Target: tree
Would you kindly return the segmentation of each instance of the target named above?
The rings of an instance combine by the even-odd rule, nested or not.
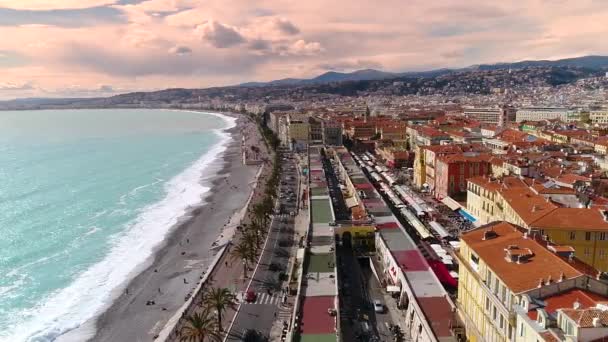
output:
[[[236,261],[243,261],[243,268],[244,278],[247,278],[247,271],[249,262],[253,262],[255,257],[254,247],[242,239],[232,250],[231,255]]]
[[[202,313],[195,313],[187,317],[186,318],[187,325],[183,326],[180,333],[180,341],[185,342],[221,341],[221,336],[217,329],[217,323],[210,314],[209,308],[203,308]]]
[[[227,308],[231,308],[236,310],[236,296],[232,293],[226,288],[212,288],[205,296],[204,301],[208,306],[215,309],[217,314],[217,324],[221,332],[222,330],[222,317]]]

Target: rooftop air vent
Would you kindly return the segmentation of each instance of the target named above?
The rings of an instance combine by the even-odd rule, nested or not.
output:
[[[486,230],[484,233],[483,238],[484,242],[486,240],[490,240],[495,238],[499,236],[498,235],[495,231],[491,230]]]

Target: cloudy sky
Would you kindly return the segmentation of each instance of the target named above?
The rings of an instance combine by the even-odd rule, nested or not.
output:
[[[97,96],[132,90],[148,90],[172,87],[204,87],[289,77],[310,77],[329,70],[348,71],[365,68],[399,71],[419,70],[528,59],[551,59],[591,54],[608,54],[608,0],[516,0],[494,1],[472,0],[161,0],[0,0],[0,98],[43,96]]]

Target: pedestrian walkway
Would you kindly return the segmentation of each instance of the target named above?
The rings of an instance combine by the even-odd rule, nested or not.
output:
[[[279,305],[281,302],[282,297],[280,294],[276,295],[270,295],[265,292],[259,292],[261,293],[256,293],[256,300],[252,302],[243,301],[242,304],[245,305],[253,305],[257,304],[266,305]]]

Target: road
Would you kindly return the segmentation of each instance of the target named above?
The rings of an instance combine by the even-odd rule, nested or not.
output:
[[[243,334],[250,329],[256,330],[265,336],[269,336],[273,323],[277,320],[289,320],[292,308],[282,305],[283,295],[282,290],[284,286],[279,274],[283,272],[287,273],[288,262],[294,245],[294,218],[291,213],[297,213],[296,200],[299,178],[292,158],[282,160],[282,165],[280,195],[279,201],[280,207],[273,217],[267,239],[258,264],[252,277],[251,282],[246,292],[251,291],[256,292],[256,300],[250,303],[242,300],[238,314],[227,336],[226,341],[241,341]]]
[[[375,337],[379,341],[392,341],[393,337],[387,327],[391,324],[395,324],[387,311],[386,305],[383,313],[375,313],[372,301],[379,300],[385,304],[385,296],[380,285],[372,271],[367,257],[359,258],[355,256],[350,248],[338,246],[337,253],[339,260],[339,275],[342,286],[340,290],[340,310],[343,341],[373,341]]]

